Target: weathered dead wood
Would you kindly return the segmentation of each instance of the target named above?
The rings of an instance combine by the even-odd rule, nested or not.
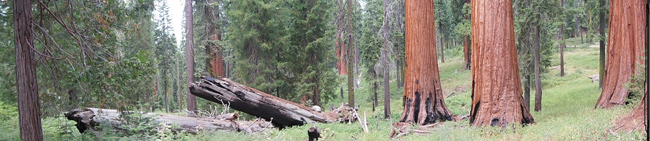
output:
[[[230,105],[230,108],[247,113],[254,116],[260,117],[271,122],[277,127],[282,128],[292,126],[318,122],[322,123],[343,122],[355,121],[356,117],[352,116],[349,111],[357,109],[344,105],[337,109],[327,112],[320,112],[309,107],[276,97],[271,95],[224,78],[218,79],[204,76],[200,82],[190,84],[189,88],[192,94],[210,101]]]
[[[163,123],[167,125],[178,125],[178,128],[172,129],[174,131],[185,131],[189,133],[195,133],[198,131],[211,131],[222,130],[244,132],[250,133],[255,132],[261,132],[274,127],[270,123],[262,120],[250,121],[236,121],[237,114],[226,114],[221,116],[213,117],[200,118],[163,114],[146,113],[141,116],[143,117],[152,119],[156,125]],[[64,115],[70,120],[73,120],[77,122],[76,126],[79,132],[83,133],[88,130],[93,131],[99,131],[98,126],[104,124],[109,125],[117,129],[122,129],[121,125],[125,123],[125,119],[121,115],[120,111],[113,109],[84,108],[83,110],[77,109],[72,110]]]

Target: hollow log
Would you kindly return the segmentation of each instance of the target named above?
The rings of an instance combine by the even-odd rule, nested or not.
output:
[[[250,121],[236,121],[237,114],[225,114],[220,116],[212,117],[200,118],[163,114],[146,113],[141,116],[144,118],[150,118],[156,126],[161,124],[159,123],[165,123],[166,125],[173,126],[172,131],[185,131],[188,133],[195,133],[199,131],[212,131],[221,130],[243,132],[251,133],[264,131],[273,127],[270,123],[262,120]],[[97,127],[100,125],[107,125],[119,130],[123,129],[122,124],[124,124],[125,120],[121,115],[122,114],[119,110],[111,109],[86,108],[84,109],[75,109],[65,113],[66,118],[77,122],[76,126],[80,133],[84,133],[86,131],[91,131],[93,132],[101,130]],[[176,128],[172,125],[178,125],[178,128]]]
[[[353,110],[358,110],[358,108],[352,108],[343,103],[340,108],[327,112],[321,112],[306,106],[282,99],[247,86],[237,83],[225,78],[219,79],[203,76],[200,82],[194,83],[189,86],[190,92],[194,95],[210,101],[230,106],[230,108],[259,117],[271,122],[275,126],[281,128],[312,123],[352,122],[356,120],[355,115],[349,113]]]

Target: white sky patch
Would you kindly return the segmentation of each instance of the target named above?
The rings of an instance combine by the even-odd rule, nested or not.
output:
[[[171,26],[176,39],[176,45],[178,48],[182,48],[181,42],[182,38],[184,38],[183,32],[185,29],[183,28],[184,16],[184,9],[185,1],[183,0],[167,0],[167,5],[169,8],[169,17],[171,21],[170,26]],[[156,5],[156,11],[152,12],[154,13],[154,20],[159,20],[160,13],[158,13],[158,11],[162,5],[162,3],[155,2],[155,7]]]

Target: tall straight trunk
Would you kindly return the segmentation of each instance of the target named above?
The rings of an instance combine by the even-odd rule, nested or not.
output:
[[[560,77],[564,77],[564,49],[566,46],[566,40],[564,38],[564,23],[566,23],[566,19],[559,19],[563,22],[560,26],[560,61]],[[560,0],[560,3],[563,9],[565,8],[564,5],[564,0]]]
[[[542,107],[541,105],[542,103],[542,85],[541,81],[540,58],[540,31],[541,30],[539,25],[538,24],[535,28],[534,42],[534,65],[535,89],[536,87],[535,96],[535,111],[541,111]]]
[[[602,10],[600,10],[599,17],[599,32],[601,36],[600,41],[599,39],[600,51],[599,56],[600,60],[599,75],[599,88],[603,88],[604,77],[605,73],[606,59],[606,51],[605,36],[606,36],[605,32],[605,28],[606,24],[605,15],[606,11]],[[600,3],[603,4],[607,1],[605,0],[600,0]]]
[[[350,55],[354,55],[354,49],[353,47],[355,43],[354,41],[353,34],[353,27],[354,23],[352,14],[354,10],[353,5],[353,1],[357,2],[355,1],[357,0],[347,0],[346,11],[347,19],[347,23],[348,45],[347,54]],[[347,56],[347,60],[348,86],[348,101],[349,105],[353,106],[355,105],[354,94],[354,85],[353,87],[354,79],[354,71],[353,66],[355,56]]]
[[[391,114],[390,109],[390,83],[389,78],[390,80],[389,71],[390,66],[389,63],[389,53],[390,48],[392,45],[389,39],[390,35],[389,33],[391,32],[389,24],[390,17],[389,10],[390,9],[389,4],[390,1],[386,0],[384,0],[384,17],[382,27],[384,41],[383,45],[385,46],[381,49],[381,60],[384,67],[383,68],[383,76],[384,98],[384,117],[386,118],[390,118]]]
[[[377,106],[378,106],[378,91],[377,93],[378,85],[378,74],[376,74],[376,70],[374,74],[373,72],[374,77],[373,82],[373,95],[374,93],[373,100],[373,112],[375,111]]]
[[[182,82],[181,84],[182,77],[182,73],[180,71],[180,62],[178,58],[175,58],[176,62],[176,82],[177,88],[176,95],[178,107],[179,111],[182,111],[183,107],[182,100],[181,94],[182,96],[182,87],[181,89]]]
[[[163,79],[164,95],[164,102],[165,112],[168,113],[169,113],[168,97],[169,93],[169,87],[168,89],[169,82],[166,76],[168,75],[165,73],[163,73],[163,77],[164,81]]]
[[[154,78],[154,95],[152,99],[150,104],[151,110],[151,112],[155,112],[156,107],[157,103],[157,96],[159,95],[159,91],[158,84],[159,84],[158,77],[159,74],[155,74],[157,75]]]
[[[642,57],[645,45],[646,15],[645,11],[646,7],[642,0],[629,0],[625,1],[610,1],[610,12],[609,37],[607,46],[607,55],[602,92],[595,108],[609,108],[615,105],[622,105],[626,103],[625,99],[630,95],[625,85],[636,71],[639,64],[644,64]]]
[[[488,125],[495,126],[504,127],[513,123],[534,123],[534,119],[525,106],[522,94],[522,90],[515,41],[512,0],[472,0],[472,60],[472,105],[469,119],[472,126],[484,126]]]
[[[14,20],[14,29],[16,64],[16,84],[18,95],[18,107],[20,131],[20,139],[29,141],[33,140],[36,141],[43,140],[43,135],[41,123],[41,116],[37,80],[34,57],[34,45],[33,41],[34,37],[33,31],[32,12],[32,4],[31,0],[14,0]]]
[[[436,50],[436,44],[435,40],[430,40],[435,38],[434,4],[433,0],[405,0],[406,18],[406,63],[408,64],[406,67],[404,97],[404,109],[400,119],[401,122],[405,122],[416,123],[421,125],[443,121],[452,120],[452,116],[445,104],[440,82]]]
[[[525,75],[526,79],[525,77],[526,81],[524,83],[524,103],[526,107],[526,109],[530,109],[530,92],[531,82],[530,75],[529,74]]]
[[[345,47],[344,37],[345,23],[346,10],[345,5],[347,4],[346,2],[345,4],[343,0],[337,0],[338,7],[339,7],[338,11],[338,15],[335,21],[337,28],[335,36],[335,41],[336,39],[335,46],[337,59],[336,64],[336,68],[338,71],[340,76],[341,75],[347,75],[347,62],[346,53],[347,51]]]
[[[471,69],[471,51],[469,46],[470,44],[469,37],[464,37],[463,40],[463,48],[464,58],[466,65],[465,64],[464,69],[469,70]]]
[[[441,57],[441,62],[443,63],[445,62],[444,51],[444,47],[446,46],[447,42],[444,38],[441,38],[442,44],[440,48],[441,49],[440,51],[441,55],[440,59]]]
[[[192,0],[187,0],[185,1],[185,5],[186,31],[186,51],[187,73],[187,83],[188,85],[194,82],[194,60],[193,37],[193,11]],[[196,114],[196,101],[195,96],[190,93],[189,89],[187,89],[187,109],[190,113],[190,115]]]

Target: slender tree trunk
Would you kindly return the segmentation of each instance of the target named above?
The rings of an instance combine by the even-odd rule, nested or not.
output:
[[[540,58],[540,31],[540,27],[538,24],[535,28],[534,42],[534,63],[535,89],[536,87],[535,96],[535,111],[541,111],[542,107],[541,108],[542,100],[542,85],[541,81]]]
[[[638,64],[644,64],[642,57],[644,51],[646,36],[644,32],[646,29],[646,11],[645,13],[646,5],[640,0],[630,0],[626,1],[610,1],[610,11],[609,38],[608,43],[604,79],[602,91],[595,108],[609,108],[615,105],[622,105],[626,103],[625,100],[628,97],[629,93],[625,85],[629,80],[638,68]]]
[[[512,2],[511,0],[472,0],[472,67],[472,105],[470,115],[470,124],[474,126],[484,126],[488,125],[495,126],[504,127],[513,123],[534,123],[534,119],[524,104],[522,96],[522,91],[515,41]]]
[[[530,76],[528,73],[526,76],[526,80],[524,86],[525,84],[524,89],[524,103],[526,107],[526,109],[530,110],[530,93],[531,81]]]
[[[152,99],[150,104],[151,108],[151,112],[155,112],[156,107],[157,103],[157,96],[159,95],[159,91],[158,84],[159,84],[158,77],[159,74],[155,74],[157,75],[154,78],[154,95]]]
[[[445,61],[444,52],[444,48],[446,45],[447,41],[443,38],[441,39],[442,43],[442,44],[440,48],[441,49],[440,51],[441,55],[440,59],[441,57],[441,62],[444,63]]]
[[[182,99],[181,94],[182,96],[182,87],[181,89],[182,81],[182,73],[180,71],[180,63],[179,59],[175,57],[174,60],[176,60],[176,81],[177,89],[176,94],[178,107],[179,111],[182,111],[183,107]]]
[[[390,48],[392,45],[389,39],[390,35],[389,37],[391,31],[389,26],[390,14],[390,7],[389,5],[390,1],[386,0],[384,0],[384,17],[382,27],[384,41],[383,45],[385,46],[381,49],[381,59],[383,66],[383,76],[384,98],[384,118],[390,118],[391,116],[390,105],[390,83],[389,78],[390,80],[389,72],[390,68],[389,59],[389,53]]]
[[[452,120],[452,116],[445,104],[440,82],[436,50],[436,44],[435,40],[430,40],[435,38],[434,0],[405,0],[406,18],[406,64],[407,62],[406,71],[404,95],[404,109],[400,121],[405,122],[416,123],[421,125],[443,121]]]
[[[464,69],[469,70],[471,69],[471,51],[469,46],[470,44],[469,37],[464,37],[463,42],[464,49],[463,47],[464,59],[466,64],[464,68]]]
[[[186,45],[187,79],[187,83],[188,85],[194,82],[194,59],[193,38],[193,13],[192,0],[186,0],[185,6],[186,30]],[[190,115],[195,114],[196,114],[196,101],[195,96],[190,93],[189,88],[187,91],[187,109],[190,113]]]
[[[354,22],[352,14],[354,12],[353,1],[356,3],[356,0],[347,0],[346,10],[347,20],[347,25],[348,43],[348,47],[347,54],[350,55],[354,55],[354,49],[353,47],[355,43],[353,36],[353,28]],[[348,101],[351,106],[355,106],[354,93],[354,85],[353,87],[354,79],[354,71],[353,66],[355,56],[347,56],[347,60],[348,66],[347,64],[348,82]]]
[[[562,24],[560,26],[560,41],[561,39],[560,46],[560,77],[564,77],[564,49],[566,46],[566,39],[564,39],[564,24],[566,23],[566,19],[559,19],[562,20]],[[561,4],[563,9],[565,8],[564,5],[564,0],[560,0],[560,4]]]
[[[20,139],[28,141],[38,141],[43,140],[43,135],[41,123],[41,116],[37,80],[34,57],[33,29],[32,8],[32,4],[31,0],[14,0],[14,8],[13,12],[14,16],[13,23],[14,21],[15,52],[16,58],[16,84],[18,95],[18,107],[20,131]]]
[[[600,46],[599,47],[600,51],[599,56],[600,60],[599,75],[599,88],[603,88],[604,77],[605,73],[606,59],[606,51],[605,36],[606,36],[605,32],[605,28],[606,24],[605,15],[606,11],[602,10],[600,10],[599,17],[599,24],[600,22],[599,28],[599,32],[601,36],[601,37],[599,41]],[[603,4],[607,1],[605,0],[600,0],[600,3]]]
[[[378,91],[377,93],[378,85],[378,76],[375,70],[375,73],[373,73],[374,77],[373,82],[373,92],[374,96],[373,97],[373,112],[375,111],[377,106],[378,106]]]
[[[169,103],[168,99],[169,91],[168,84],[169,84],[168,80],[166,76],[167,76],[167,73],[163,73],[163,79],[164,95],[164,102],[165,112],[168,113],[169,113],[169,106],[168,101]]]
[[[384,117],[386,118],[390,118],[391,114],[390,107],[390,84],[389,80],[390,78],[389,73],[388,62],[387,60],[389,59],[385,59],[384,62],[384,68],[383,72],[384,74],[383,78],[384,94]],[[381,51],[384,52],[388,52],[385,50]]]

